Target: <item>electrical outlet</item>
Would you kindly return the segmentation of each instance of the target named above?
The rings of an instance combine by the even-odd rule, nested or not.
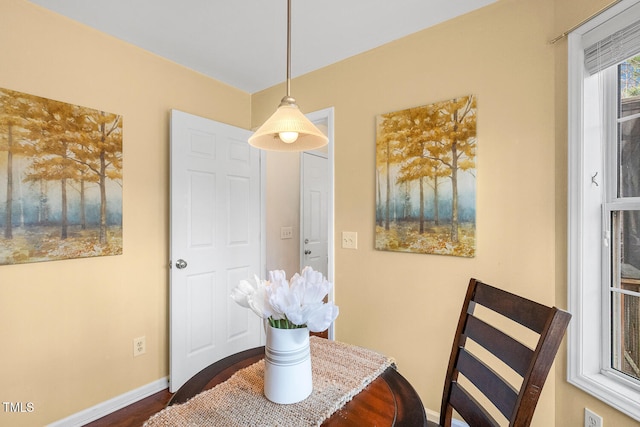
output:
[[[293,238],[293,232],[292,227],[288,226],[290,227],[281,227],[281,239],[289,239]]]
[[[342,234],[342,248],[351,249],[357,249],[357,232],[349,232],[343,231]]]
[[[603,427],[603,418],[592,411],[587,408],[585,408],[584,425],[586,427]]]
[[[146,353],[146,338],[147,337],[143,336],[142,337],[134,338],[133,341],[133,355],[134,357],[139,356],[145,353]]]

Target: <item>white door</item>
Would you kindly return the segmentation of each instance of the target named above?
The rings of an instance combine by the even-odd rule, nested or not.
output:
[[[306,152],[302,153],[301,172],[302,178],[301,193],[302,206],[301,243],[302,252],[301,259],[301,268],[308,265],[328,278],[328,190],[328,169],[327,158],[320,154]]]
[[[246,142],[251,132],[172,109],[171,116],[171,218],[170,328],[170,391],[174,392],[192,376],[215,361],[242,350],[261,345],[261,324],[258,317],[249,310],[238,306],[230,297],[231,291],[241,279],[261,275],[261,212],[260,153]]]

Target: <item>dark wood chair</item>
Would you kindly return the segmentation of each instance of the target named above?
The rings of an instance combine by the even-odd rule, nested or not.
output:
[[[529,426],[543,386],[571,317],[569,313],[554,307],[548,307],[478,281],[471,278],[464,302],[454,340],[445,382],[439,422],[439,426],[450,427],[454,410],[470,427],[499,426],[498,420],[502,417],[501,423],[514,427],[524,427]],[[521,333],[528,336],[527,345],[511,336]],[[516,322],[531,330],[534,334],[519,326],[511,327],[510,322]],[[491,354],[505,364],[496,363]],[[498,313],[506,318],[495,316],[492,312]],[[438,426],[430,421],[429,426]],[[489,310],[479,309],[479,305]]]

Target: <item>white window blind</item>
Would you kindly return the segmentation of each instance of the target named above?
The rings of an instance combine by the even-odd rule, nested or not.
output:
[[[635,55],[640,52],[640,4],[628,9],[624,14],[622,19],[635,21],[627,25],[622,29],[599,39],[584,49],[585,67],[589,74],[594,74],[604,69],[617,64]]]

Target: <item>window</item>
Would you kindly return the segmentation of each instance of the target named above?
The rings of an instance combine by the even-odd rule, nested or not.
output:
[[[638,329],[640,312],[640,139],[640,55],[626,60],[615,68],[616,73],[611,76],[616,79],[617,92],[612,93],[616,103],[615,137],[611,145],[615,152],[607,166],[615,175],[611,181],[615,185],[613,197],[608,197],[605,206],[607,228],[612,236],[610,252],[608,256],[611,281],[610,285],[611,311],[611,337],[612,368],[636,381],[640,380],[640,330]]]
[[[569,230],[569,309],[574,316],[570,326],[568,346],[568,381],[640,421],[640,116],[640,0],[624,0],[569,35]]]

